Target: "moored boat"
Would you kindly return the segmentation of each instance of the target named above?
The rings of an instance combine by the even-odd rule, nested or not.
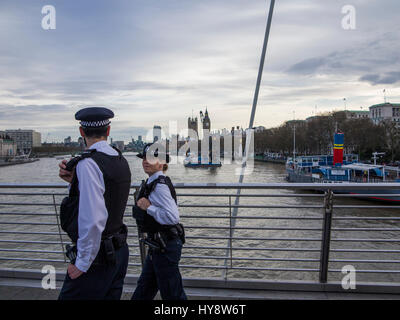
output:
[[[217,168],[222,166],[222,163],[218,160],[214,161],[208,157],[202,158],[201,155],[197,156],[197,157],[190,154],[188,154],[184,161],[184,166],[188,168]]]
[[[372,164],[367,164],[359,162],[358,156],[353,154],[343,155],[343,134],[335,134],[335,138],[334,155],[297,156],[296,158],[288,158],[286,163],[287,179],[289,182],[302,183],[327,183],[344,184],[353,183],[368,184],[385,182],[386,183],[400,183],[400,168],[391,166]],[[335,193],[352,194],[356,195],[361,194],[372,194],[366,199],[393,202],[400,202],[400,196],[384,196],[392,194],[400,194],[400,189],[396,188],[385,190],[359,190],[355,189],[351,189],[335,190]]]

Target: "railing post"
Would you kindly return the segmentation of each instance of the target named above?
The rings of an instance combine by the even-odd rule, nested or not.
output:
[[[225,269],[222,270],[222,276],[226,282],[227,278],[228,280],[228,269],[229,271],[228,258],[230,263],[230,268],[232,268],[232,238],[233,234],[232,223],[232,208],[231,197],[229,194],[228,198],[229,202],[228,204],[229,208],[229,238],[227,244],[226,254],[226,258],[224,262]]]
[[[233,256],[232,247],[233,245],[232,240],[233,234],[232,217],[232,209],[231,196],[229,196],[229,205],[230,223],[230,236],[229,234],[230,240],[230,268],[232,269],[233,265],[232,254]]]
[[[319,279],[320,283],[327,283],[328,274],[329,254],[330,249],[331,233],[332,216],[333,206],[333,194],[332,190],[326,190],[324,198],[324,213],[322,235],[321,249],[320,262],[320,270]]]

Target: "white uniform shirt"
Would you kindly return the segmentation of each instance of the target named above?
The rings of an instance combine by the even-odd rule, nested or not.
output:
[[[81,271],[86,272],[90,267],[93,261],[97,255],[100,248],[102,231],[104,231],[108,217],[108,213],[105,204],[104,196],[105,188],[103,175],[100,169],[94,160],[89,158],[80,161],[76,167],[76,171],[79,183],[80,198],[79,203],[78,228],[78,235],[77,246],[78,252],[75,266]],[[92,145],[89,149],[95,149],[100,152],[113,156],[118,155],[118,152],[108,145],[107,141],[101,141]]]
[[[149,200],[151,203],[146,212],[151,215],[155,220],[161,224],[166,225],[173,225],[179,223],[179,213],[177,205],[171,194],[169,187],[165,184],[158,183],[155,188],[153,192],[151,192],[149,196]],[[147,185],[157,179],[160,175],[164,175],[162,171],[158,171],[148,178]]]

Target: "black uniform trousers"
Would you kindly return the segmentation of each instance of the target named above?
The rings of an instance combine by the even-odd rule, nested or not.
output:
[[[115,251],[116,259],[116,265],[97,264],[93,265],[84,273],[76,279],[71,279],[67,273],[59,296],[59,300],[119,300],[121,297],[125,275],[127,270],[129,255],[128,245],[126,244]]]
[[[177,238],[166,241],[166,249],[163,253],[158,250],[150,249],[145,261],[142,272],[138,280],[136,289],[132,296],[131,300],[153,300],[159,290],[163,300],[186,300],[187,298],[183,288],[182,278],[178,266],[181,255],[182,245],[180,238]]]

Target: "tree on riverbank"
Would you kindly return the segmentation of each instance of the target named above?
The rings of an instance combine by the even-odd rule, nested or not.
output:
[[[395,160],[396,159],[400,159],[400,149],[399,151],[400,143],[400,133],[399,129],[396,124],[397,123],[391,122],[393,121],[384,120],[381,124],[382,129],[386,137],[386,144],[388,151],[387,157],[391,160],[392,164]]]
[[[392,162],[396,159],[400,159],[400,137],[399,130],[394,123],[383,122],[379,125],[375,125],[369,118],[358,118],[348,119],[345,112],[333,112],[320,115],[307,120],[288,121],[278,127],[268,129],[255,134],[255,149],[256,153],[270,152],[276,153],[280,153],[287,156],[293,154],[293,139],[294,127],[296,127],[296,154],[300,155],[323,154],[332,154],[334,139],[334,134],[336,130],[344,133],[345,145],[345,153],[354,153],[359,155],[361,159],[370,160],[373,152],[386,152]]]

